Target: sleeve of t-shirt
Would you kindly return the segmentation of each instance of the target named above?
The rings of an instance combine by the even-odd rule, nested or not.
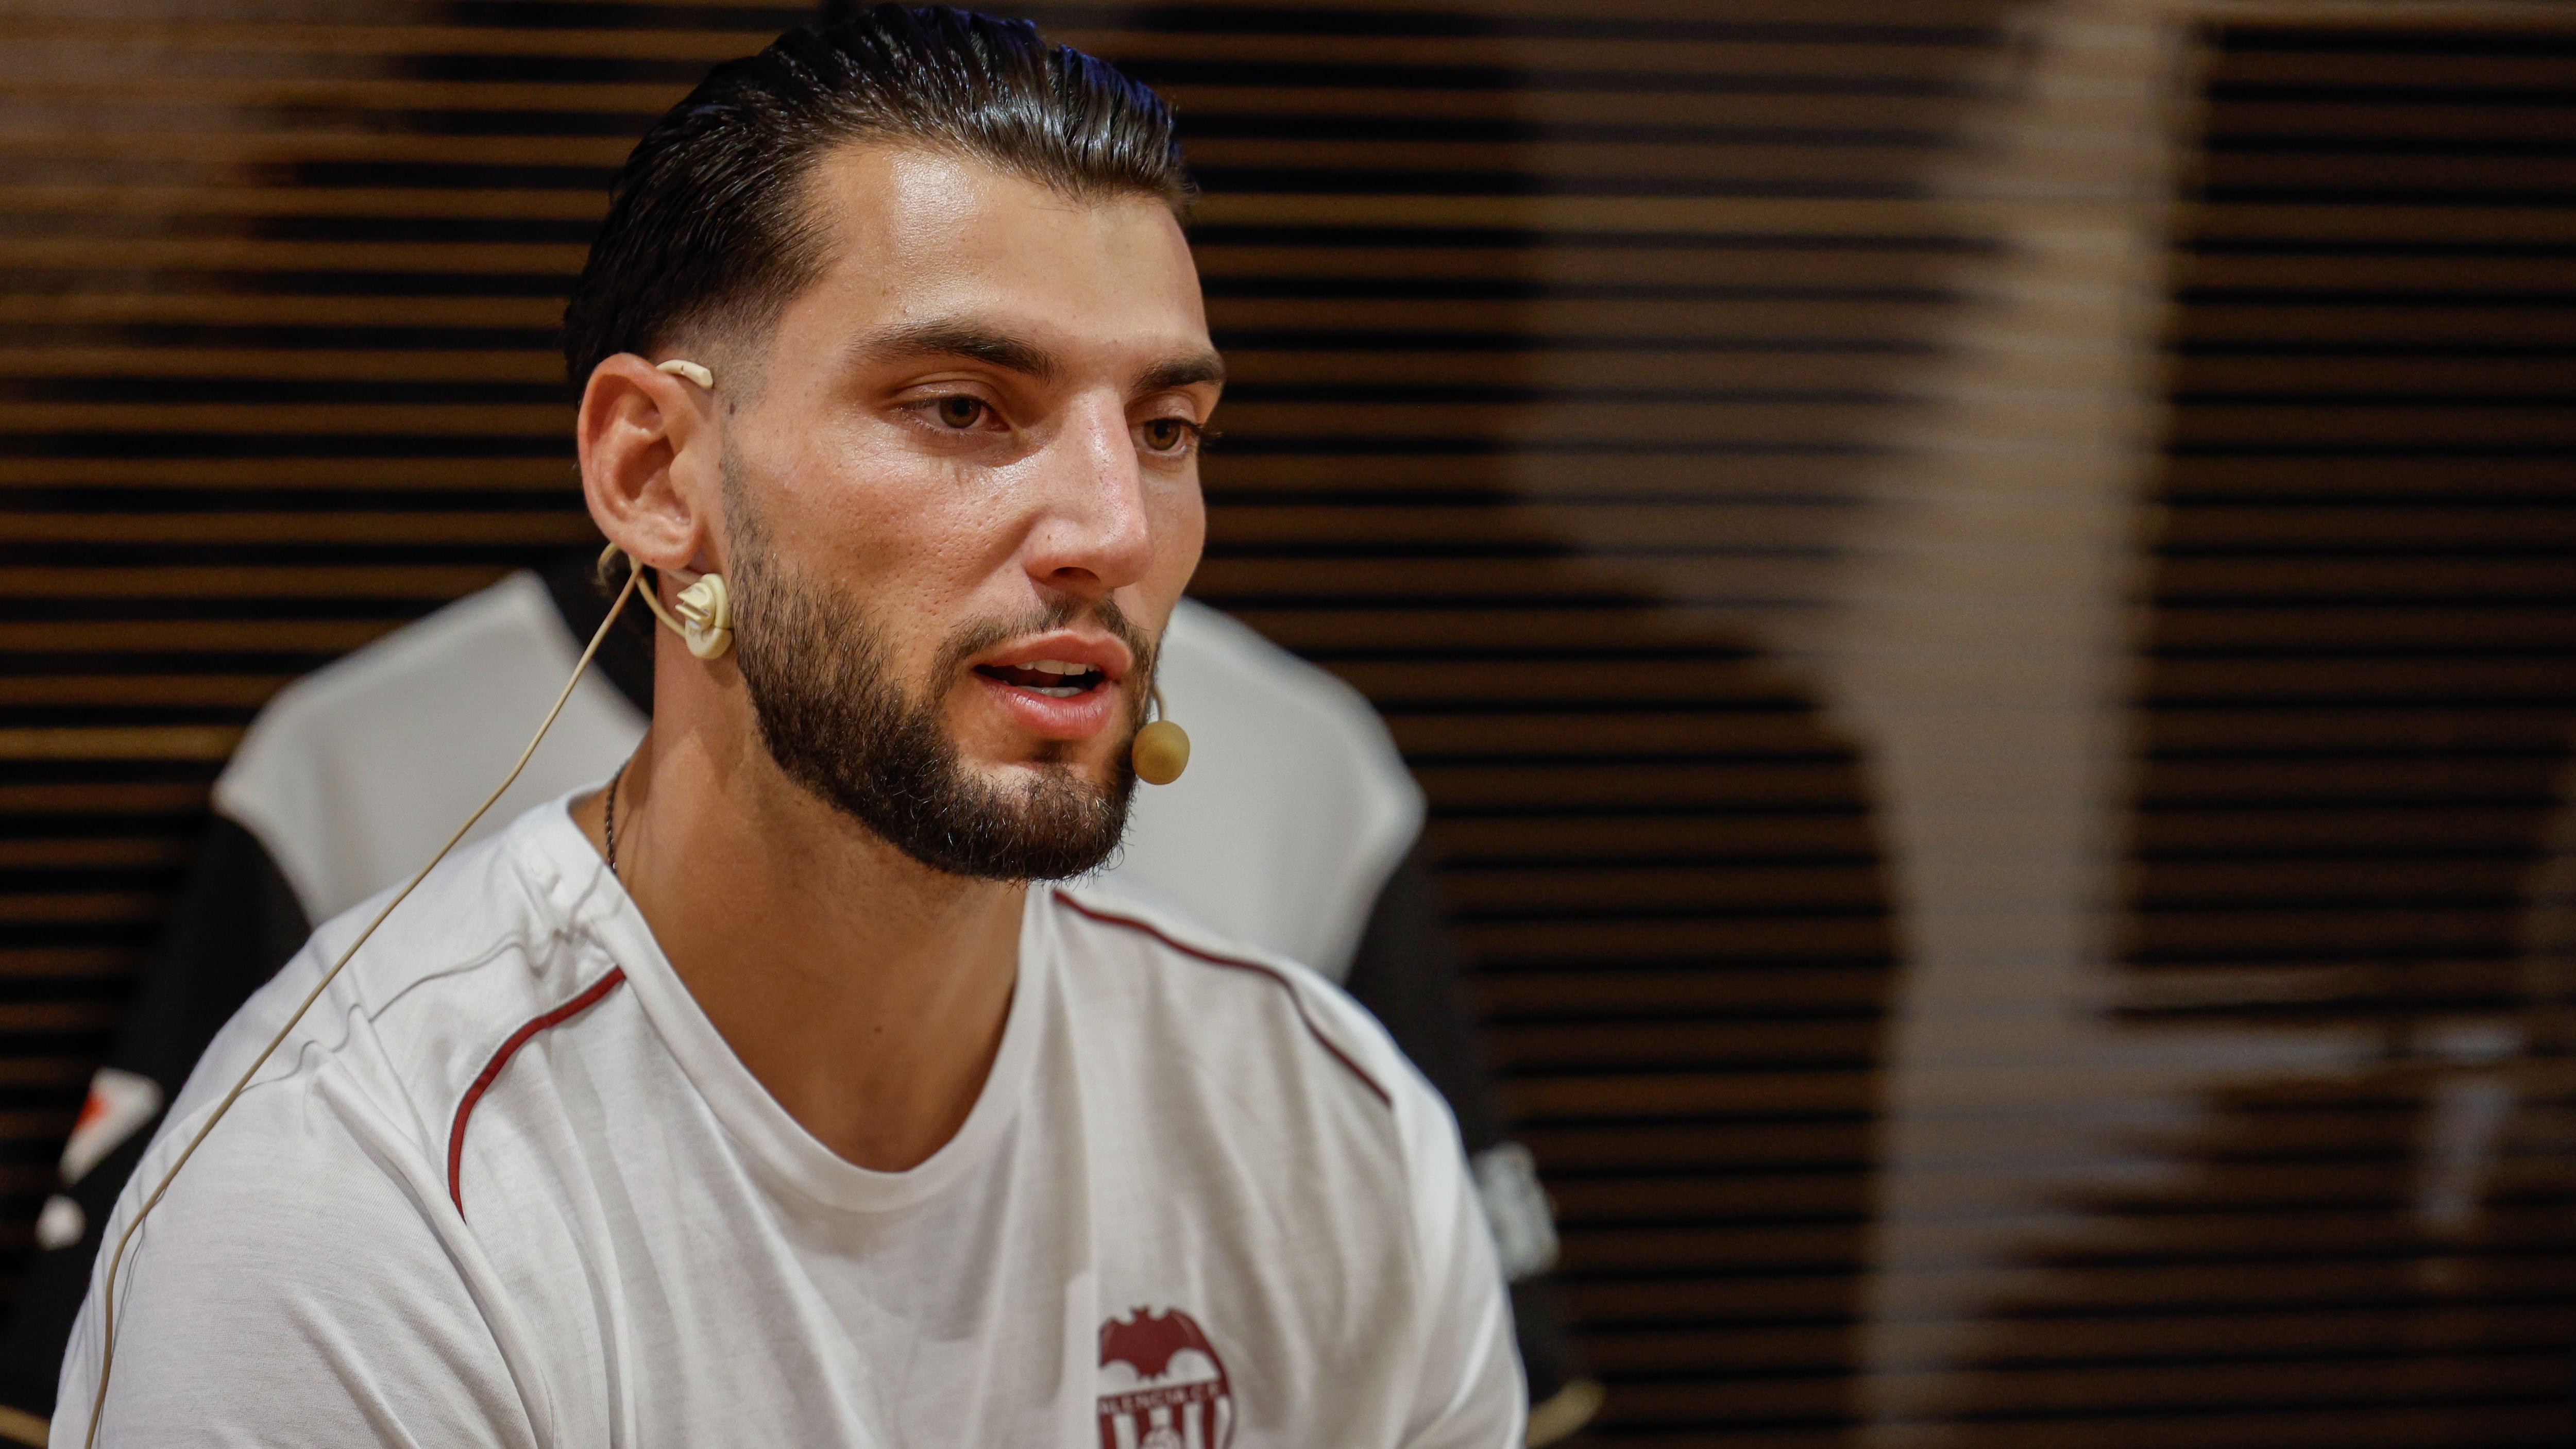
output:
[[[440,1238],[421,1193],[439,1191],[391,1131],[370,1131],[364,1107],[307,1078],[255,1085],[219,1125],[136,1235],[115,1299],[116,1347],[95,1443],[100,1446],[439,1446],[533,1449],[539,1440],[528,1403],[455,1258]],[[101,1286],[111,1254],[143,1191],[164,1174],[194,1117],[154,1143],[103,1236],[101,1257],[64,1361],[51,1442],[84,1445],[102,1366]]]
[[[1480,1203],[1467,1177],[1464,1154],[1453,1119],[1428,1089],[1399,1095],[1398,1122],[1414,1184],[1416,1252],[1429,1318],[1417,1395],[1402,1442],[1403,1449],[1516,1449],[1523,1443],[1527,1410],[1524,1378],[1516,1349],[1509,1299]]]

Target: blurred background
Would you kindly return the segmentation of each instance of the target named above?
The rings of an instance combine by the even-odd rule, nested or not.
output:
[[[1126,66],[1176,102],[1204,197],[1192,231],[1232,385],[1206,469],[1212,541],[1193,591],[1365,691],[1417,771],[1511,1109],[1559,1208],[1574,1334],[1608,1401],[1582,1444],[1770,1449],[2565,1445],[2576,1288],[2576,25],[2576,6],[2189,0],[1216,0],[1176,5],[994,5]],[[554,328],[613,171],[636,135],[714,60],[751,51],[809,12],[788,5],[249,0],[0,0],[0,942],[0,1265],[22,1259],[74,1111],[187,864],[212,781],[253,711],[287,679],[585,538]]]

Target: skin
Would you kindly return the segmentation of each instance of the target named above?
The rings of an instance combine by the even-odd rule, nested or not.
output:
[[[589,510],[607,538],[654,568],[723,571],[727,537],[720,467],[728,452],[780,565],[859,601],[886,630],[894,674],[915,699],[935,699],[969,769],[1013,789],[1057,759],[1097,784],[1111,780],[1142,681],[1112,634],[1086,615],[940,671],[939,650],[964,627],[1113,598],[1134,625],[1157,639],[1198,560],[1206,526],[1194,444],[1222,389],[1194,266],[1177,222],[1151,197],[1078,201],[971,160],[866,144],[827,155],[807,180],[806,203],[828,227],[830,265],[764,335],[676,337],[658,357],[611,357],[589,379],[577,426]],[[910,1169],[930,1156],[963,1125],[995,1057],[1014,986],[1024,885],[966,880],[922,867],[782,774],[763,745],[733,657],[700,662],[667,630],[657,630],[654,725],[618,788],[618,870],[677,972],[737,1055],[792,1117],[843,1159],[877,1171]],[[974,663],[1093,656],[1117,676],[1098,700],[1063,706],[976,674]],[[674,356],[713,368],[713,394],[653,366]],[[578,803],[575,820],[601,845],[604,795]],[[666,604],[683,582],[661,575]]]

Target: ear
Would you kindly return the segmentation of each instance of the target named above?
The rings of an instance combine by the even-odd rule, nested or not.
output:
[[[720,445],[711,394],[630,352],[602,360],[586,385],[576,426],[583,489],[590,513],[605,537],[639,562],[658,569],[689,568],[713,551],[719,535]]]

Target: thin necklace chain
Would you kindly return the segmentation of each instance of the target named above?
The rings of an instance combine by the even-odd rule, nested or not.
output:
[[[631,756],[612,776],[607,786],[604,824],[605,862],[612,875],[617,875],[616,807],[619,786],[626,769],[631,762]]]

